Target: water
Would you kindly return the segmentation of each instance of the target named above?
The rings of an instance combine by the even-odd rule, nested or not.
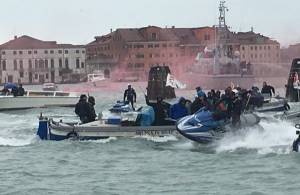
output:
[[[299,194],[300,155],[291,151],[292,140],[296,137],[293,125],[287,122],[275,120],[261,122],[262,128],[256,127],[245,129],[239,133],[228,135],[218,142],[210,145],[199,145],[183,138],[168,137],[160,138],[145,137],[139,138],[111,138],[107,140],[91,141],[40,141],[35,135],[38,122],[37,117],[41,111],[46,115],[60,115],[65,116],[70,120],[76,120],[72,108],[53,108],[49,109],[37,109],[0,113],[0,194],[111,194],[226,194],[230,195],[237,194],[259,195],[264,194]],[[100,111],[107,108],[107,104],[118,97],[122,97],[122,93],[101,93],[95,93],[97,105],[96,110]],[[139,98],[140,103],[144,100]]]

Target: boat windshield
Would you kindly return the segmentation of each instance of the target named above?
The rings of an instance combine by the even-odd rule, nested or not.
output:
[[[54,96],[54,93],[52,92],[48,92],[47,90],[47,92],[33,91],[28,91],[28,96],[34,97],[35,96]]]

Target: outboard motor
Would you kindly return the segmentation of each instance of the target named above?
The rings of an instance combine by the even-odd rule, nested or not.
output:
[[[292,63],[288,79],[288,82],[286,88],[286,97],[289,101],[294,102],[298,102],[300,98],[300,85],[299,81],[300,69],[300,58],[296,59],[294,59]]]
[[[39,119],[39,125],[38,129],[37,134],[40,138],[40,139],[44,140],[48,140],[48,125],[49,123],[48,118],[42,116],[42,114],[41,112]]]
[[[149,100],[153,100],[156,101],[158,97],[160,97],[164,99],[169,99],[176,98],[175,92],[174,88],[170,87],[171,86],[166,86],[167,76],[169,73],[170,75],[170,70],[168,66],[154,66],[156,67],[152,67],[149,72],[148,82],[147,93]]]

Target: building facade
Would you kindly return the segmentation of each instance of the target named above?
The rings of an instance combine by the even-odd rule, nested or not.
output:
[[[149,26],[144,28],[122,29],[118,29],[105,36],[95,37],[95,41],[91,42],[86,46],[87,56],[87,64],[89,72],[97,70],[102,70],[108,78],[111,76],[113,80],[126,80],[126,78],[134,78],[144,80],[147,78],[150,67],[157,65],[169,65],[173,73],[180,72],[184,70],[194,62],[195,57],[199,51],[203,50],[203,45],[198,41],[194,35],[193,29],[183,28],[161,28],[154,26]]]
[[[1,83],[10,82],[29,84],[38,84],[48,82],[58,83],[77,82],[86,75],[85,55],[85,47],[78,45],[79,46],[68,44],[58,44],[54,41],[43,41],[27,36],[18,37],[16,37],[12,40],[0,45],[1,61]]]

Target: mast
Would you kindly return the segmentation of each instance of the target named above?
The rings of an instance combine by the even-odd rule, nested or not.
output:
[[[226,1],[225,0],[221,0],[219,6],[219,25],[217,26],[215,26],[215,34],[216,32],[215,39],[215,48],[216,52],[214,62],[213,73],[216,74],[220,74],[220,64],[219,60],[220,56],[224,56],[224,50],[226,51],[225,45],[227,37],[227,33],[228,29],[226,22],[226,12],[230,10],[225,6]],[[217,60],[216,58],[217,56]]]

